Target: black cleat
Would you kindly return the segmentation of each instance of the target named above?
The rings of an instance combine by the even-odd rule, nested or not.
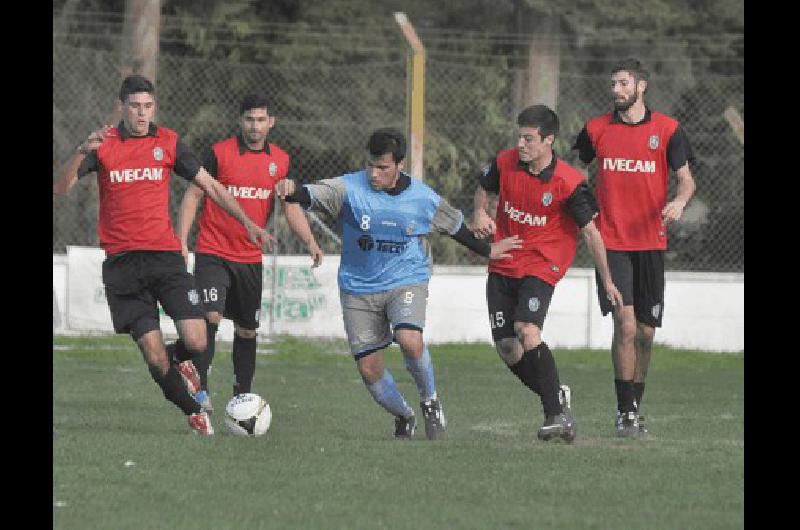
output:
[[[416,429],[416,419],[413,415],[407,418],[402,416],[396,416],[395,421],[395,430],[394,437],[397,439],[410,439],[414,436]]]
[[[635,412],[620,413],[618,410],[617,414],[616,423],[617,436],[627,438],[635,438],[639,436],[640,432],[639,418]]]
[[[639,430],[639,434],[641,435],[645,435],[649,433],[649,432],[645,425],[645,417],[641,415],[638,416]]]
[[[424,418],[426,435],[429,440],[434,440],[441,437],[444,433],[446,429],[446,420],[443,413],[440,401],[436,398],[420,403]]]
[[[537,433],[538,440],[547,441],[555,439],[560,439],[568,443],[572,442],[575,438],[576,434],[574,423],[568,409],[565,408],[563,413],[552,416],[547,416],[544,423]]]

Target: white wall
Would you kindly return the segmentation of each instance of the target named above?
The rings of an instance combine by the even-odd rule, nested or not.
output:
[[[744,274],[667,272],[663,325],[656,333],[656,342],[682,348],[717,351],[744,351]],[[273,308],[271,295],[272,285],[265,284],[260,334],[283,333],[306,336],[344,337],[336,278],[339,256],[326,256],[322,268],[310,269],[310,258],[303,256],[280,256],[273,275],[273,264],[265,259],[266,274],[276,279],[277,297]],[[492,342],[485,299],[486,267],[436,266],[431,280],[425,336],[429,343],[454,342]],[[54,297],[54,334],[110,333],[112,329],[99,272],[103,254],[99,248],[70,247],[68,256],[53,255]],[[610,346],[612,331],[611,317],[602,317],[597,303],[594,271],[590,269],[571,269],[556,287],[543,331],[544,338],[553,347],[588,347],[606,349]],[[218,339],[232,341],[233,325],[224,320]],[[174,326],[169,318],[163,317],[162,328],[166,334],[175,334]]]

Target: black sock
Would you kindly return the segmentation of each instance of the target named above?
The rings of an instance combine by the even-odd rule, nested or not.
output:
[[[208,373],[214,357],[215,349],[215,341],[218,325],[206,321],[207,337],[207,347],[205,351],[197,355],[194,361],[195,366],[199,374],[201,382],[202,389],[208,391]]]
[[[535,387],[538,388],[545,416],[552,416],[564,412],[559,400],[559,380],[558,373],[554,358],[549,348],[545,342],[541,342],[537,347],[525,352],[525,356],[529,356],[529,362],[532,366],[535,380]]]
[[[640,408],[645,387],[645,382],[637,382],[633,382],[634,391],[634,395],[636,402],[636,409]]]
[[[634,384],[632,380],[620,380],[616,379],[614,380],[617,398],[618,409],[621,413],[632,412],[636,410],[634,403],[635,399]]]
[[[201,411],[201,407],[189,394],[180,375],[170,362],[169,370],[163,376],[157,368],[150,366],[148,367],[152,378],[160,387],[166,399],[172,402],[182,410],[187,415]]]
[[[233,388],[234,395],[250,392],[255,370],[256,344],[256,338],[243,338],[234,333],[232,355],[233,367],[235,380]]]
[[[536,381],[533,367],[529,361],[529,357],[526,351],[519,361],[513,365],[507,367],[521,380],[521,382],[524,384],[531,390],[538,395],[541,394],[536,385]]]
[[[178,339],[175,343],[167,344],[166,349],[169,355],[169,358],[171,362],[179,363],[187,360],[191,360],[193,357],[192,353],[190,353],[181,339]]]

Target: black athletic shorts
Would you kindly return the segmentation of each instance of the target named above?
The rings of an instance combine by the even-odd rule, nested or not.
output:
[[[661,327],[662,323],[665,284],[664,261],[664,251],[660,250],[632,251],[607,250],[607,259],[613,282],[622,295],[624,305],[633,305],[635,316],[637,321],[653,327]],[[608,298],[599,276],[596,271],[598,298],[603,316],[612,311],[612,306]]]
[[[493,341],[497,342],[501,339],[516,337],[514,326],[514,321],[534,323],[542,330],[554,289],[552,285],[536,277],[528,276],[521,278],[514,278],[490,272],[488,276],[486,288],[486,295]]]
[[[259,326],[263,283],[262,264],[249,264],[230,261],[215,255],[205,254],[196,254],[194,273],[201,299],[207,312],[213,311],[218,312],[245,329],[256,330]]]
[[[105,258],[102,267],[102,277],[114,327],[116,333],[130,333],[132,325],[141,319],[148,318],[158,323],[160,319],[157,302],[161,304],[165,312],[175,321],[190,319],[204,319],[204,313],[192,275],[187,272],[185,260],[179,251],[129,251]]]

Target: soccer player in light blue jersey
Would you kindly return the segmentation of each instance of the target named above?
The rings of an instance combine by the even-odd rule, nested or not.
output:
[[[395,417],[395,438],[409,439],[414,435],[416,428],[415,414],[399,391],[391,374],[384,366],[383,350],[393,342],[397,342],[418,389],[427,438],[436,439],[445,432],[446,422],[434,382],[434,371],[430,353],[423,339],[428,290],[432,267],[430,248],[424,237],[434,231],[446,233],[465,246],[490,259],[507,259],[509,250],[519,248],[519,239],[515,236],[490,244],[476,239],[465,226],[462,212],[454,208],[427,185],[403,172],[407,144],[402,133],[393,129],[378,129],[368,140],[369,162],[366,169],[300,187],[287,178],[276,183],[275,193],[286,201],[299,203],[306,209],[320,211],[337,220],[342,232],[342,251],[338,280],[346,334],[361,377],[375,401]]]

